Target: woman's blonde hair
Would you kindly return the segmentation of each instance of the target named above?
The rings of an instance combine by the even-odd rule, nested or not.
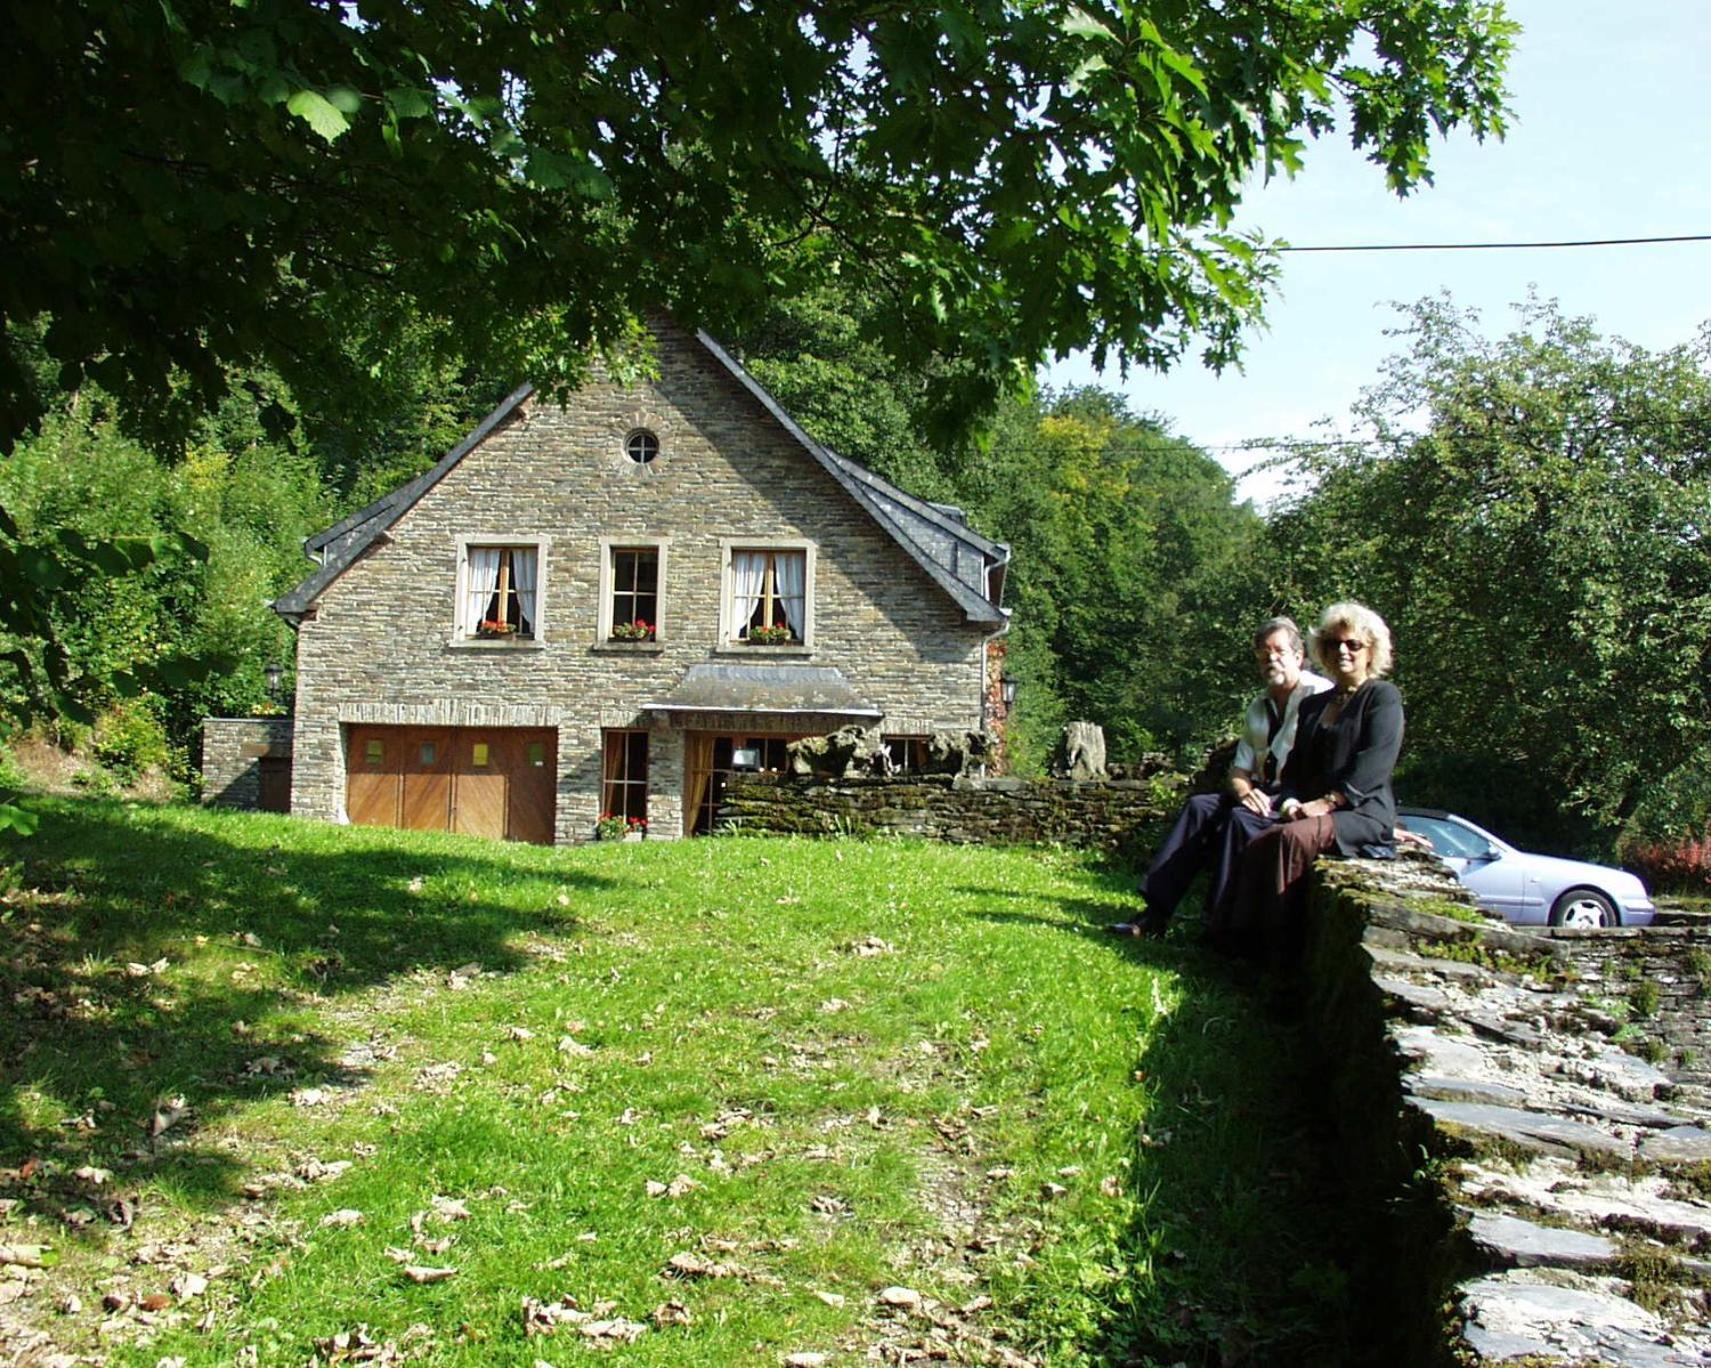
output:
[[[1324,649],[1325,643],[1341,635],[1336,629],[1357,634],[1368,642],[1370,656],[1368,668],[1370,677],[1383,677],[1393,666],[1392,640],[1388,626],[1376,612],[1357,602],[1344,600],[1326,607],[1313,634],[1314,655],[1321,665],[1328,670],[1334,669],[1334,660]]]

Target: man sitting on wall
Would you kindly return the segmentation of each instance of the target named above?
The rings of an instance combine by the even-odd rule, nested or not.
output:
[[[1216,905],[1248,840],[1274,822],[1271,798],[1294,741],[1299,705],[1304,698],[1331,688],[1330,681],[1304,669],[1305,651],[1301,631],[1292,619],[1280,616],[1267,621],[1253,636],[1255,660],[1267,688],[1249,704],[1226,788],[1221,793],[1192,795],[1151,864],[1140,886],[1146,909],[1139,921],[1118,923],[1108,928],[1117,935],[1162,936],[1174,911],[1196,875],[1210,864],[1213,873],[1206,905]]]

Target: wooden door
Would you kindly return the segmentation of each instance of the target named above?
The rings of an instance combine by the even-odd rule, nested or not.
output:
[[[452,808],[452,829],[460,833],[502,839],[506,833],[507,748],[504,729],[484,728],[462,728],[453,733],[453,761],[455,776],[455,796]]]
[[[402,738],[401,791],[401,826],[412,829],[442,831],[450,829],[452,790],[452,738],[448,729],[420,728],[401,728]]]
[[[288,756],[263,756],[258,759],[260,788],[258,804],[259,810],[283,813],[290,812],[290,800],[292,769],[292,759]]]
[[[401,728],[352,726],[349,730],[347,756],[347,815],[354,825],[399,826],[400,776],[403,740]]]
[[[555,733],[549,730],[519,730],[512,735],[513,761],[510,770],[506,835],[509,839],[550,845],[554,839],[557,762]]]

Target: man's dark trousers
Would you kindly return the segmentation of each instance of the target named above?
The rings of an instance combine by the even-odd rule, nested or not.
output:
[[[1140,887],[1146,905],[1143,923],[1150,929],[1162,931],[1197,874],[1209,867],[1212,875],[1205,906],[1214,910],[1225,898],[1238,861],[1249,840],[1275,822],[1274,817],[1262,817],[1239,803],[1229,791],[1191,796],[1149,867]]]

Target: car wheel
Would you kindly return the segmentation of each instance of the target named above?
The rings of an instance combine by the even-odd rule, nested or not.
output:
[[[1581,929],[1618,926],[1619,920],[1614,904],[1603,894],[1591,888],[1574,888],[1562,894],[1553,906],[1550,915],[1550,925]]]

